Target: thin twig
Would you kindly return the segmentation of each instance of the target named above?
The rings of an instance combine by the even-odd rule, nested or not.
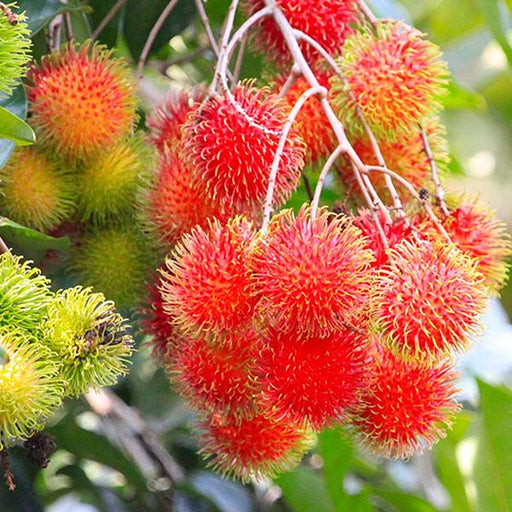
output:
[[[0,9],[5,16],[6,16],[8,21],[10,25],[15,26],[18,24],[18,19],[16,15],[5,3],[1,2],[0,3]]]
[[[295,65],[293,65],[287,78],[285,82],[281,88],[278,95],[281,98],[283,98],[301,74],[300,69]]]
[[[117,1],[108,12],[94,31],[91,36],[91,41],[95,41],[104,29],[110,22],[115,16],[120,9],[126,4],[127,0],[117,0]]]
[[[207,52],[211,50],[209,45],[207,46],[203,46],[192,51],[168,60],[152,60],[148,65],[153,68],[158,70],[161,74],[166,75],[168,68],[193,61]]]
[[[156,22],[149,34],[142,51],[138,62],[137,71],[137,76],[140,80],[143,75],[143,71],[144,65],[147,59],[152,46],[158,34],[166,20],[178,2],[178,0],[171,0],[166,7],[162,12]]]
[[[378,22],[378,20],[373,13],[364,0],[358,0],[358,4],[361,11],[365,16],[370,23],[374,26],[376,26]]]
[[[218,59],[219,56],[219,50],[217,42],[215,38],[210,24],[209,19],[205,10],[202,0],[195,0],[196,7],[205,29],[207,37],[214,52]]]
[[[238,52],[232,79],[231,80],[232,84],[235,85],[238,83],[240,76],[242,68],[243,61],[248,40],[248,33],[246,32],[241,40],[240,45]]]
[[[306,193],[310,202],[313,200],[313,192],[310,181],[303,169],[301,173],[302,174],[302,178],[303,180]]]

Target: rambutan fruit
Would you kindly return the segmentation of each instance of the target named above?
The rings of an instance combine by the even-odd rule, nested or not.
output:
[[[384,160],[388,168],[406,180],[416,189],[425,188],[430,183],[431,169],[430,162],[424,147],[421,130],[416,127],[405,133],[399,133],[392,142],[385,139],[377,141]],[[445,131],[438,118],[432,118],[425,122],[425,130],[433,156],[439,170],[443,172],[449,161],[449,154],[447,144],[444,137]],[[360,134],[352,140],[353,147],[365,165],[380,165],[370,141],[365,134]],[[360,189],[354,174],[352,166],[346,158],[340,158],[336,167],[338,174],[351,193],[361,196]],[[386,187],[385,174],[378,172],[372,172],[370,176],[371,181],[379,196],[384,199],[390,199],[390,195]],[[411,195],[399,181],[392,180],[404,203],[411,199]]]
[[[78,205],[79,213],[84,221],[89,220],[97,224],[102,224],[113,218],[118,218],[131,211],[139,193],[148,184],[153,155],[145,140],[141,137],[136,136],[127,139],[121,140],[113,145],[96,153],[84,163],[78,175],[79,200]]]
[[[46,320],[43,327],[47,344],[58,356],[61,366],[61,373],[67,384],[65,390],[67,395],[78,396],[90,387],[108,386],[115,384],[119,376],[125,375],[132,350],[132,339],[128,333],[125,321],[116,311],[112,301],[107,301],[102,293],[93,293],[89,287],[85,289],[77,287],[59,291],[49,307]]]
[[[366,385],[367,362],[366,349],[366,335],[345,329],[325,338],[314,337],[300,340],[293,332],[289,333],[272,330],[265,338],[266,346],[258,360],[257,374],[260,391],[257,401],[263,411],[283,421],[290,420],[294,423],[300,424],[306,422],[316,430],[345,420],[347,412],[357,405],[361,391]]]
[[[44,57],[39,67],[35,66],[30,69],[28,75],[31,85],[28,90],[29,104],[31,105],[32,121],[43,141],[50,143],[65,155],[76,158],[82,158],[110,145],[131,132],[136,118],[136,105],[134,81],[130,71],[123,60],[113,57],[112,52],[102,45],[86,44],[78,49],[71,45],[64,47],[60,51]]]
[[[262,238],[253,258],[254,281],[259,299],[258,308],[265,322],[278,329],[296,331],[299,335],[324,337],[342,329],[358,318],[367,305],[371,276],[370,266],[373,260],[372,251],[365,248],[365,242],[360,230],[351,223],[347,217],[336,216],[320,209],[316,218],[312,219],[308,208],[303,207],[296,217],[291,210],[283,210],[271,220],[268,235]]]
[[[38,329],[53,295],[50,289],[50,283],[48,279],[40,274],[39,268],[31,267],[30,262],[22,262],[21,258],[8,253],[0,254],[0,327],[11,328],[15,327],[34,334]]]
[[[253,398],[255,388],[254,371],[257,342],[256,335],[250,328],[247,332],[238,332],[231,335],[228,340],[221,343],[212,344],[204,338],[184,338],[171,349],[169,355],[170,362],[168,366],[171,381],[176,387],[178,392],[188,400],[199,412],[232,414],[238,417],[253,413],[255,408]]]
[[[19,78],[25,74],[27,64],[30,59],[30,31],[26,23],[26,16],[22,13],[13,13],[16,18],[16,23],[12,23],[4,13],[0,11],[0,93],[10,94],[16,85]],[[11,9],[17,9],[17,4],[13,3],[8,6]]]
[[[200,424],[200,452],[208,461],[208,465],[227,475],[235,477],[247,483],[253,478],[259,479],[271,478],[280,472],[287,471],[297,465],[304,454],[312,446],[313,438],[310,432],[291,423],[270,418],[258,413],[239,419],[231,415],[225,415],[215,414]]]
[[[508,267],[506,261],[512,253],[512,244],[504,223],[498,219],[493,211],[478,198],[469,196],[457,197],[453,196],[448,198],[450,209],[449,215],[445,216],[437,209],[438,217],[454,244],[464,253],[476,261],[476,268],[484,276],[486,285],[492,293],[497,293],[507,280],[508,274]],[[432,240],[438,239],[441,235],[430,219],[423,215],[422,221],[418,227],[421,233]]]
[[[14,221],[34,229],[45,231],[54,229],[74,212],[76,196],[76,188],[73,177],[63,169],[62,164],[47,154],[33,147],[18,147],[14,152],[8,162],[0,171],[0,201],[0,208],[2,213]]]
[[[171,256],[166,261],[167,271],[162,273],[162,292],[164,300],[164,309],[175,316],[185,331],[202,335],[206,332],[221,335],[234,332],[248,325],[251,320],[256,302],[252,292],[252,278],[249,266],[249,260],[253,249],[254,235],[252,224],[243,217],[238,217],[228,221],[227,225],[222,225],[215,219],[206,231],[199,227],[183,237]]]
[[[0,330],[0,345],[3,355],[0,367],[0,449],[4,449],[6,444],[29,437],[35,431],[43,428],[43,423],[61,403],[64,383],[59,374],[59,362],[45,345],[38,342],[30,335],[10,325],[7,329],[3,326]]]
[[[163,152],[166,147],[174,148],[178,146],[182,138],[182,127],[191,111],[198,107],[199,103],[204,97],[205,93],[203,89],[197,88],[191,91],[184,90],[177,93],[172,93],[168,94],[164,102],[156,107],[152,113],[148,116],[146,123],[150,133],[150,139],[159,151]]]
[[[375,259],[370,265],[374,268],[379,268],[388,263],[389,259],[386,248],[384,244],[371,212],[366,209],[361,209],[353,219],[353,223],[362,231],[362,235],[366,237],[366,247],[372,251]],[[383,213],[378,211],[377,216],[382,228],[388,244],[388,248],[392,248],[399,243],[406,239],[410,239],[413,232],[411,225],[405,218],[394,218],[391,223],[387,223]]]
[[[325,114],[317,97],[310,97],[306,102],[300,111],[296,119],[299,133],[306,145],[306,162],[309,164],[315,164],[320,160],[327,157],[335,149],[337,140],[333,130]],[[285,94],[284,99],[289,105],[292,108],[304,92],[311,88],[305,77],[299,76]],[[329,90],[329,79],[330,75],[324,71],[316,71],[315,75],[322,86]],[[273,88],[277,92],[284,84],[287,78],[286,74],[282,74],[273,84]]]
[[[439,98],[444,93],[448,75],[447,66],[441,59],[440,49],[433,43],[425,39],[421,32],[401,22],[384,20],[369,28],[361,30],[348,38],[343,49],[343,56],[338,61],[343,79],[338,75],[333,75],[331,82],[332,99],[336,103],[349,130],[361,133],[362,127],[357,118],[358,105],[370,127],[379,139],[393,140],[399,133],[417,132],[417,128],[428,116],[436,113],[441,107]]]
[[[249,82],[237,86],[233,92],[234,101],[226,95],[212,97],[190,116],[183,128],[183,152],[197,175],[198,186],[205,187],[213,198],[224,203],[260,204],[264,201],[268,187],[271,167],[289,111],[287,104],[266,88],[258,89]],[[275,186],[274,202],[277,206],[283,203],[298,185],[304,161],[305,148],[296,128],[292,128],[289,134],[283,151]]]
[[[459,407],[455,399],[456,392],[454,382],[458,375],[448,363],[444,362],[437,366],[427,368],[403,360],[384,347],[375,347],[373,362],[368,368],[369,384],[361,399],[362,408],[356,413],[353,422],[356,436],[367,449],[376,455],[395,459],[408,457],[430,447],[439,439],[446,435],[446,431],[451,425],[452,417]]]
[[[144,294],[147,273],[152,263],[152,259],[148,245],[139,232],[132,225],[131,229],[124,227],[111,227],[92,231],[84,233],[78,246],[74,248],[69,265],[71,273],[75,275],[80,283],[86,286],[92,286],[95,290],[103,293],[108,299],[113,300],[120,309],[127,308],[135,306]]]
[[[356,23],[359,19],[359,12],[356,0],[324,0],[320,3],[316,0],[277,0],[276,4],[286,17],[293,28],[304,32],[322,45],[325,50],[332,54],[337,53],[343,44],[347,36],[353,32],[352,24]],[[285,65],[290,63],[292,59],[285,41],[280,30],[272,18],[266,18],[260,22],[255,40],[256,48],[278,65]],[[265,6],[265,2],[261,0],[244,0],[242,5],[248,17]],[[311,45],[301,42],[300,46],[303,53],[311,65],[322,57]]]
[[[205,190],[197,181],[190,165],[184,162],[175,150],[165,149],[159,158],[157,177],[148,192],[142,217],[144,223],[157,241],[166,248],[173,246],[184,234],[190,232],[196,225],[206,228],[211,217],[222,217]]]
[[[486,306],[487,294],[482,275],[478,272],[474,263],[452,244],[423,242],[415,242],[406,240],[393,248],[390,252],[390,264],[378,270],[372,290],[372,315],[387,341],[394,351],[406,359],[410,359],[420,362],[432,363],[449,355],[454,351],[463,349],[468,343],[468,336],[477,332],[480,324],[479,318]]]

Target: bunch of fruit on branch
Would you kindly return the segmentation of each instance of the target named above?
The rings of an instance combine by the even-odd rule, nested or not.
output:
[[[389,458],[406,458],[431,446],[447,432],[458,409],[455,358],[470,347],[489,296],[496,294],[505,282],[511,246],[503,225],[477,197],[444,193],[440,179],[450,159],[439,115],[449,76],[439,49],[420,32],[399,21],[375,19],[363,2],[352,0],[243,0],[239,8],[234,0],[225,20],[213,83],[171,95],[147,117],[148,135],[136,128],[136,85],[126,64],[99,44],[65,45],[30,68],[27,80],[30,122],[39,137],[35,147],[17,149],[0,174],[0,214],[29,227],[73,239],[70,254],[47,256],[47,271],[63,268],[80,283],[139,313],[138,328],[150,335],[156,361],[164,365],[174,386],[197,413],[196,429],[201,453],[219,470],[243,480],[270,476],[294,466],[315,443],[315,433],[326,427],[341,426],[369,452]],[[238,81],[234,57],[248,36],[253,51],[262,52],[269,63],[266,78]],[[82,329],[83,348],[100,335],[107,340],[94,346],[108,350],[126,347],[122,326],[112,334],[102,313],[95,313],[93,324]],[[318,183],[308,202],[295,212],[285,205],[302,183]],[[330,179],[340,198],[332,208],[321,205],[322,189]],[[242,10],[246,21],[234,28],[236,10]],[[95,294],[79,288],[56,295]],[[115,355],[113,361],[124,361],[125,353]]]

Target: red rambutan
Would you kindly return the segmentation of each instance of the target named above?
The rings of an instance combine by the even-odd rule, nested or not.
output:
[[[310,97],[303,106],[296,119],[299,132],[306,145],[306,159],[307,163],[314,164],[323,158],[328,157],[331,152],[335,149],[337,140],[333,130],[325,114],[317,97]],[[289,104],[290,108],[294,106],[302,94],[308,90],[310,86],[306,79],[301,76],[297,78],[293,85],[289,88],[284,97],[285,101]],[[317,71],[315,74],[320,84],[329,90],[329,74],[323,71]],[[274,83],[273,88],[277,91],[283,86],[286,80],[287,76],[283,74]]]
[[[256,301],[252,293],[252,285],[249,262],[254,236],[252,224],[244,218],[238,217],[228,221],[227,225],[221,225],[216,219],[211,222],[207,231],[199,227],[183,237],[182,241],[177,245],[171,257],[166,260],[167,272],[162,272],[162,293],[164,300],[164,309],[175,316],[186,332],[197,333],[203,336],[206,331],[212,334],[221,334],[231,333],[247,325],[251,320]]]
[[[275,216],[270,223],[268,235],[262,239],[255,253],[253,267],[256,288],[259,296],[259,310],[270,325],[280,330],[295,330],[299,335],[324,337],[347,326],[360,315],[367,304],[371,275],[370,265],[373,260],[372,251],[365,248],[365,241],[360,230],[344,217],[336,216],[322,209],[314,220],[310,218],[310,209],[303,207],[296,218],[291,210],[286,210]]]
[[[176,147],[180,142],[182,138],[182,134],[181,129],[190,113],[202,100],[205,92],[201,89],[196,89],[190,92],[184,90],[173,94],[169,94],[161,105],[158,105],[148,117],[147,124],[150,134],[150,140],[154,143],[158,150],[163,151],[165,147]]]
[[[404,361],[382,346],[374,347],[375,351],[373,362],[367,369],[369,378],[369,386],[361,398],[362,408],[356,413],[353,424],[357,437],[365,447],[375,454],[389,458],[406,458],[431,446],[439,439],[445,436],[445,430],[451,426],[451,418],[459,408],[455,398],[456,390],[454,382],[458,375],[449,364],[445,362],[432,368],[428,368]]]
[[[43,58],[40,68],[35,66],[29,70],[28,77],[31,82],[28,96],[33,116],[32,121],[40,133],[42,139],[57,147],[60,152],[73,157],[84,157],[131,133],[136,116],[136,104],[133,79],[129,70],[122,60],[114,58],[111,51],[100,45],[87,44],[78,49],[70,45],[51,55]]]
[[[211,98],[198,109],[195,114],[190,116],[183,129],[184,151],[197,176],[199,187],[205,187],[213,198],[224,203],[236,203],[260,205],[266,196],[271,168],[281,135],[283,127],[287,120],[289,109],[285,102],[270,92],[267,88],[257,89],[249,82],[236,87],[233,93],[234,101],[226,95]],[[282,204],[299,184],[300,172],[304,164],[304,144],[296,129],[292,128],[288,136],[281,159],[275,187],[274,204]]]
[[[454,198],[450,197],[449,202],[451,207],[449,215],[443,216],[441,212],[437,212],[443,226],[456,246],[463,252],[476,261],[477,269],[485,277],[485,283],[492,293],[497,293],[505,283],[508,276],[507,258],[512,254],[512,245],[504,223],[497,219],[495,213],[476,197],[470,197]],[[424,217],[418,229],[431,240],[439,239],[441,235],[430,219]]]
[[[372,315],[394,351],[405,358],[430,363],[443,358],[455,350],[463,349],[468,344],[468,336],[475,333],[479,326],[479,318],[485,309],[487,296],[482,275],[477,271],[473,262],[452,244],[404,241],[390,251],[390,264],[380,269],[377,274],[372,291]]]
[[[316,0],[277,0],[276,4],[281,9],[293,28],[303,31],[318,42],[331,54],[339,52],[347,36],[355,30],[350,26],[359,20],[359,12],[356,0],[324,0],[320,2]],[[258,26],[258,32],[255,39],[256,46],[264,55],[268,56],[276,63],[282,65],[288,64],[291,60],[287,45],[279,29],[271,18],[265,18]],[[243,6],[248,17],[265,6],[264,0],[245,0]],[[319,60],[321,56],[313,47],[305,43],[300,43],[301,49],[310,64]]]
[[[170,362],[168,368],[171,380],[176,386],[178,391],[200,412],[232,414],[237,416],[250,414],[254,412],[254,406],[253,397],[255,385],[253,373],[257,340],[254,332],[250,329],[246,332],[239,332],[232,335],[223,343],[213,345],[203,338],[183,338],[169,353]]]
[[[199,441],[201,447],[200,452],[204,457],[209,459],[208,464],[221,472],[238,478],[245,482],[249,482],[251,478],[261,479],[274,477],[276,473],[288,470],[297,465],[305,452],[312,446],[313,436],[308,431],[288,422],[281,422],[257,413],[240,419],[232,416],[214,415],[200,425],[201,433]]]
[[[349,330],[342,330],[327,338],[311,338],[300,340],[292,333],[286,333],[273,330],[266,336],[266,346],[258,361],[258,382],[261,389],[257,402],[263,410],[283,421],[290,420],[299,424],[306,421],[316,430],[345,419],[346,412],[357,405],[361,389],[366,385],[366,336]]]
[[[391,140],[399,133],[407,133],[414,129],[430,115],[438,111],[441,107],[439,99],[447,82],[448,73],[446,64],[440,59],[442,53],[435,44],[425,39],[421,32],[399,21],[378,21],[376,26],[369,29],[363,29],[347,39],[343,51],[343,56],[339,61],[343,80],[337,75],[333,75],[331,92],[349,129],[361,132],[361,125],[357,118],[357,106],[359,106],[369,125],[379,138]]]

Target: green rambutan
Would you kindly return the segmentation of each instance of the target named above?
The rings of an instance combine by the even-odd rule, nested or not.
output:
[[[107,301],[102,293],[93,293],[90,288],[75,287],[58,292],[49,307],[43,328],[46,342],[51,349],[57,354],[62,376],[66,381],[66,394],[77,396],[91,387],[109,386],[115,384],[118,377],[127,374],[127,364],[132,351],[132,339],[127,330],[128,326],[123,318],[118,314],[112,301]]]
[[[76,193],[76,187],[74,177],[64,169],[63,163],[43,152],[33,147],[18,147],[14,152],[8,162],[0,171],[0,209],[2,213],[14,221],[34,229],[45,231],[49,231],[57,227],[63,221],[69,218],[75,209]]]

